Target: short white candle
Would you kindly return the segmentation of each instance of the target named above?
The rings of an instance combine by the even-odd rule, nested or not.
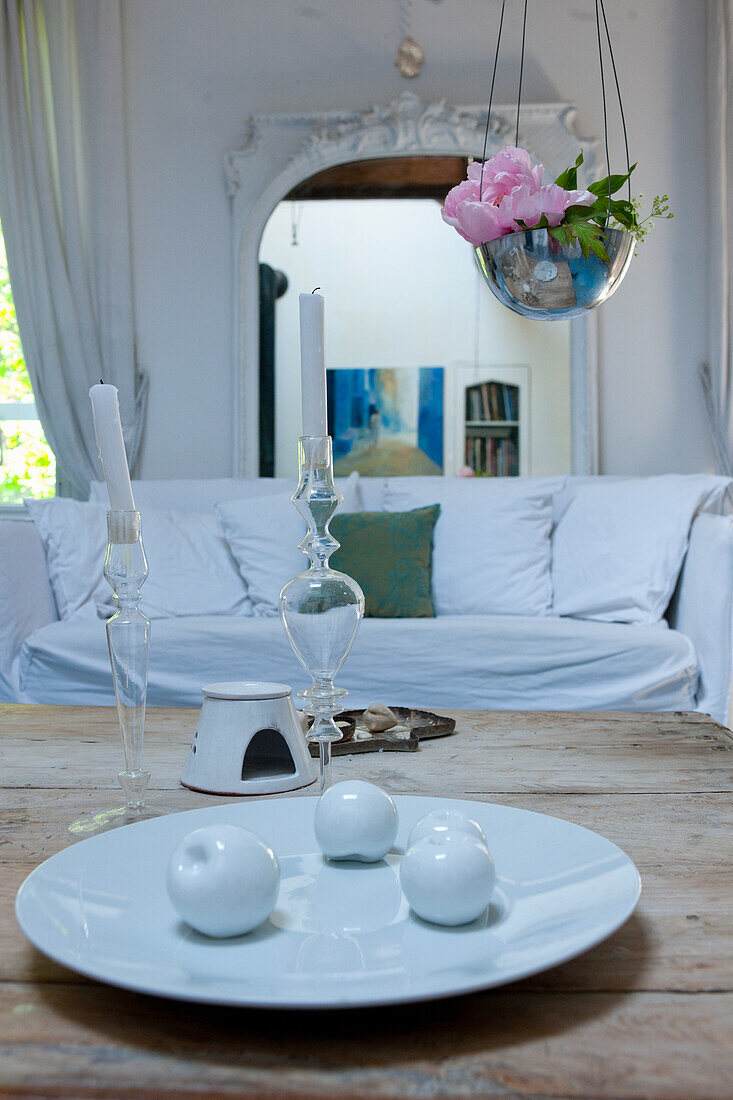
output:
[[[117,388],[113,385],[100,383],[92,386],[89,392],[92,405],[96,437],[109,496],[111,510],[135,510],[128,465],[120,418]]]
[[[326,387],[324,343],[324,298],[316,293],[300,295],[301,392],[302,396],[302,436],[327,436]]]

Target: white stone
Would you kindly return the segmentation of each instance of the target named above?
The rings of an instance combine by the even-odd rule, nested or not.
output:
[[[474,836],[488,847],[486,835],[478,822],[471,818],[464,812],[452,809],[440,809],[432,811],[418,820],[409,833],[407,847],[410,848],[420,840],[429,836],[441,837],[448,833],[464,832]]]
[[[275,906],[279,890],[280,870],[277,858],[271,848],[252,832],[238,826],[224,824],[209,826],[196,830],[184,837],[173,853],[169,862],[166,881],[169,897],[178,914],[195,930],[208,936],[220,938],[242,935],[255,928],[268,918]]]
[[[317,843],[326,857],[335,860],[355,860],[363,862],[375,862],[383,858],[394,844],[398,826],[398,814],[393,800],[378,786],[364,781],[354,780],[334,784],[321,796],[315,810],[314,827]]]
[[[372,732],[377,732],[386,731],[395,727],[398,723],[397,717],[390,708],[383,704],[377,702],[372,704],[363,712],[362,719],[363,724]]]
[[[427,836],[408,849],[402,861],[400,875],[402,889],[413,911],[421,918],[432,923],[451,926],[473,922],[484,913],[489,903],[495,882],[495,869],[493,860],[486,846],[476,837],[464,832],[455,832],[437,836]]]

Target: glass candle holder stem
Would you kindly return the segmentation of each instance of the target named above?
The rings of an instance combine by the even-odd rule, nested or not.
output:
[[[93,835],[129,822],[159,815],[145,805],[145,793],[151,774],[142,768],[142,754],[145,716],[150,636],[150,622],[138,607],[141,596],[140,590],[149,572],[141,535],[140,513],[136,511],[108,511],[107,516],[108,541],[104,564],[104,575],[114,592],[117,608],[106,624],[106,633],[126,768],[118,773],[118,779],[126,798],[126,805],[85,815],[68,827],[72,836],[79,838]]]
[[[280,613],[287,636],[298,659],[312,680],[311,685],[299,693],[313,722],[306,736],[309,741],[318,743],[320,789],[324,790],[330,782],[331,743],[343,737],[332,717],[341,710],[347,690],[335,687],[333,681],[349,653],[364,611],[364,596],[357,582],[345,574],[330,568],[329,557],[340,546],[327,529],[330,520],[343,499],[334,482],[331,437],[302,437],[299,441],[299,484],[292,498],[293,504],[309,528],[299,545],[310,561],[309,568],[287,582],[280,595]]]
[[[127,800],[128,810],[134,815],[144,807],[144,795],[150,776],[142,767],[142,755],[146,700],[150,634],[150,622],[138,607],[141,596],[140,588],[149,574],[141,536],[139,512],[112,512],[108,513],[108,542],[103,574],[114,591],[117,610],[106,623],[106,632],[125,759],[125,769],[117,774]]]

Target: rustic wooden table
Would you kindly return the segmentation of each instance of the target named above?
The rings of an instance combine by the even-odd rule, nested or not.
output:
[[[114,781],[121,750],[115,712],[109,709],[2,705],[0,709],[0,892],[0,1097],[192,1098],[205,1096],[374,1098],[543,1097],[550,1098],[733,1097],[733,849],[731,837],[733,740],[727,730],[698,714],[452,712],[458,722],[454,737],[423,743],[419,753],[354,756],[335,760],[334,778],[364,777],[395,793],[444,795],[496,801],[563,817],[596,830],[622,846],[638,865],[644,882],[640,906],[625,926],[605,943],[566,965],[514,985],[477,995],[397,1008],[319,1013],[235,1010],[170,1002],[97,984],[52,963],[27,943],[15,924],[12,900],[31,868],[68,844],[67,824],[88,809],[119,803]],[[145,760],[152,773],[153,800],[172,812],[225,801],[183,790],[177,782],[198,714],[194,710],[151,709],[147,720]]]

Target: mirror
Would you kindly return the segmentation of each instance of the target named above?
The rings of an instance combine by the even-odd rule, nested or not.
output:
[[[298,435],[300,419],[298,344],[298,292],[319,285],[326,299],[329,424],[337,475],[457,474],[462,469],[489,476],[569,473],[571,468],[570,375],[570,322],[539,324],[515,315],[497,302],[478,273],[472,248],[440,219],[440,200],[465,174],[465,160],[425,156],[352,162],[326,171],[298,186],[274,209],[261,238],[260,263],[280,273],[290,289],[274,302],[272,317],[261,320],[261,335],[269,340],[274,328],[273,376],[261,375],[260,394],[273,384],[273,414],[269,423],[260,423],[261,473],[268,469],[261,460],[275,454],[270,474],[293,477],[298,471],[292,440]]]
[[[409,92],[384,108],[313,115],[270,115],[251,118],[245,145],[229,153],[226,161],[233,204],[236,295],[235,348],[238,364],[234,397],[235,475],[294,476],[300,423],[298,293],[320,285],[326,299],[329,394],[337,470],[368,473],[457,472],[465,465],[492,475],[594,473],[596,445],[593,318],[547,324],[524,320],[499,305],[477,275],[471,247],[440,220],[439,200],[465,173],[466,156],[481,157],[485,109],[427,104]],[[584,148],[586,170],[594,170],[595,142],[579,138],[571,128],[573,111],[568,105],[528,106],[523,112],[522,142],[553,177]],[[500,108],[493,112],[487,157],[513,140],[512,110]],[[260,300],[260,280],[264,271],[269,281]]]

